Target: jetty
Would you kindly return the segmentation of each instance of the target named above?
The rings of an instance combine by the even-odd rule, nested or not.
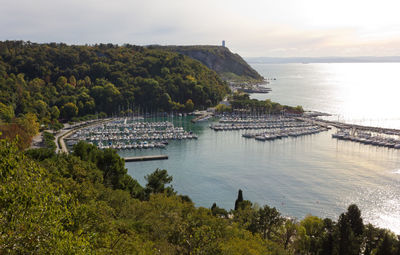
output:
[[[130,157],[126,157],[124,158],[125,162],[131,162],[142,161],[159,160],[164,160],[168,159],[168,155],[150,155],[146,156],[142,156]]]
[[[190,121],[193,123],[195,123],[199,121],[203,121],[208,119],[212,117],[213,113],[205,111],[200,113],[202,114],[200,115]]]
[[[319,118],[315,120],[319,121],[317,122],[322,122],[340,129],[356,129],[364,131],[379,133],[385,134],[388,135],[399,135],[400,137],[400,129],[388,128],[381,127],[367,126],[355,124],[346,123],[337,121],[332,121],[324,120]]]

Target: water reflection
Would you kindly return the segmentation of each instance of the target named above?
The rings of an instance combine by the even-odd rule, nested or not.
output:
[[[254,94],[253,98],[262,99],[270,98],[279,102],[290,105],[301,105],[307,109],[327,112],[335,115],[332,119],[367,125],[394,127],[400,128],[400,115],[397,110],[400,106],[399,94],[400,90],[400,77],[397,73],[400,67],[400,63],[345,63],[323,64],[282,64],[278,65],[274,64],[254,64],[253,67],[266,77],[277,77],[277,80],[272,82],[270,86],[274,90],[269,94]]]

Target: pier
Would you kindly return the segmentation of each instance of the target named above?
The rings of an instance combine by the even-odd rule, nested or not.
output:
[[[130,157],[126,157],[124,158],[125,162],[131,162],[142,161],[159,160],[164,160],[168,159],[168,155],[150,155],[146,156],[142,156]]]
[[[212,117],[213,114],[209,112],[205,112],[203,113],[199,116],[198,116],[190,121],[193,123],[197,123],[195,122],[206,120]]]

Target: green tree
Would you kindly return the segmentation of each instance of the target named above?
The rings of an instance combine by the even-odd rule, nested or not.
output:
[[[228,216],[228,212],[224,209],[217,206],[214,202],[211,208],[211,212],[214,216],[223,217],[227,218]]]
[[[363,221],[361,217],[361,212],[357,206],[358,205],[353,204],[348,207],[347,214],[346,212],[349,222],[350,226],[352,230],[356,237],[361,237],[363,233],[364,228]]]
[[[164,192],[169,195],[175,194],[175,193],[172,187],[168,186],[169,187],[165,186],[172,182],[173,178],[172,176],[169,176],[167,170],[156,169],[154,172],[146,176],[145,178],[147,181],[147,183],[145,187],[145,191],[147,195],[149,195],[153,193],[164,193]]]
[[[348,216],[344,213],[342,213],[339,218],[337,226],[338,227],[336,237],[337,235],[337,251],[339,254],[358,255],[360,247],[352,230],[349,221]]]
[[[286,219],[285,218],[284,223],[279,231],[279,234],[281,242],[282,243],[285,250],[290,250],[292,253],[291,244],[298,233],[299,232],[299,228],[298,225],[294,219]]]
[[[52,183],[47,176],[46,171],[37,165],[31,160],[18,151],[14,144],[0,140],[0,230],[2,234],[0,236],[0,250],[6,254],[64,254],[68,253],[81,254],[85,254],[89,245],[88,238],[84,232],[79,228],[76,233],[68,230],[69,223],[74,221],[72,214],[76,208],[73,200],[56,184]]]
[[[69,120],[74,117],[78,115],[78,108],[74,103],[70,102],[63,105],[63,107],[61,109],[61,116],[66,119]]]
[[[258,232],[261,233],[264,239],[271,239],[271,234],[276,233],[277,229],[281,226],[284,221],[283,216],[282,218],[280,214],[275,207],[272,208],[267,205],[265,205],[265,206],[259,209],[256,216],[256,224]]]
[[[396,253],[396,237],[395,237],[389,233],[385,232],[384,235],[383,239],[378,247],[376,254],[377,255],[395,255]]]
[[[33,113],[27,113],[21,117],[17,118],[17,122],[26,133],[31,137],[35,136],[39,131],[39,129],[40,125],[39,125],[37,116]]]
[[[297,248],[299,253],[304,254],[320,254],[321,250],[324,228],[324,221],[317,217],[309,215],[304,218],[300,223],[300,228],[302,228],[298,236],[297,243]]]
[[[71,75],[68,80],[69,81],[69,85],[70,83],[74,88],[77,84],[77,82],[75,76]]]
[[[239,189],[238,194],[238,196],[235,202],[234,210],[236,211],[237,210],[240,208],[240,203],[244,202],[243,201],[243,193],[241,189]]]
[[[42,100],[36,100],[34,104],[34,108],[35,108],[37,114],[41,119],[47,116],[48,114],[48,105]]]
[[[54,120],[58,120],[59,116],[60,116],[60,112],[57,106],[52,106],[50,110],[51,118]]]
[[[0,120],[2,120],[6,122],[10,122],[14,116],[14,111],[12,105],[8,106],[0,102]]]
[[[58,78],[56,83],[59,88],[61,88],[65,87],[68,81],[66,77],[65,76],[61,76]]]
[[[192,112],[194,109],[194,104],[192,100],[190,99],[188,99],[185,104],[185,111],[188,112]]]

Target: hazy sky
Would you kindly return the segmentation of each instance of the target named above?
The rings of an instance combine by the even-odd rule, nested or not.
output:
[[[121,44],[126,43],[142,45],[155,44],[174,44],[178,45],[201,44],[220,44],[223,39],[232,51],[247,57],[256,56],[287,57],[314,56],[377,56],[400,55],[400,0],[394,0],[274,0],[141,0],[14,0],[0,0],[0,40],[29,40],[33,42],[64,42],[70,44],[116,43]]]

